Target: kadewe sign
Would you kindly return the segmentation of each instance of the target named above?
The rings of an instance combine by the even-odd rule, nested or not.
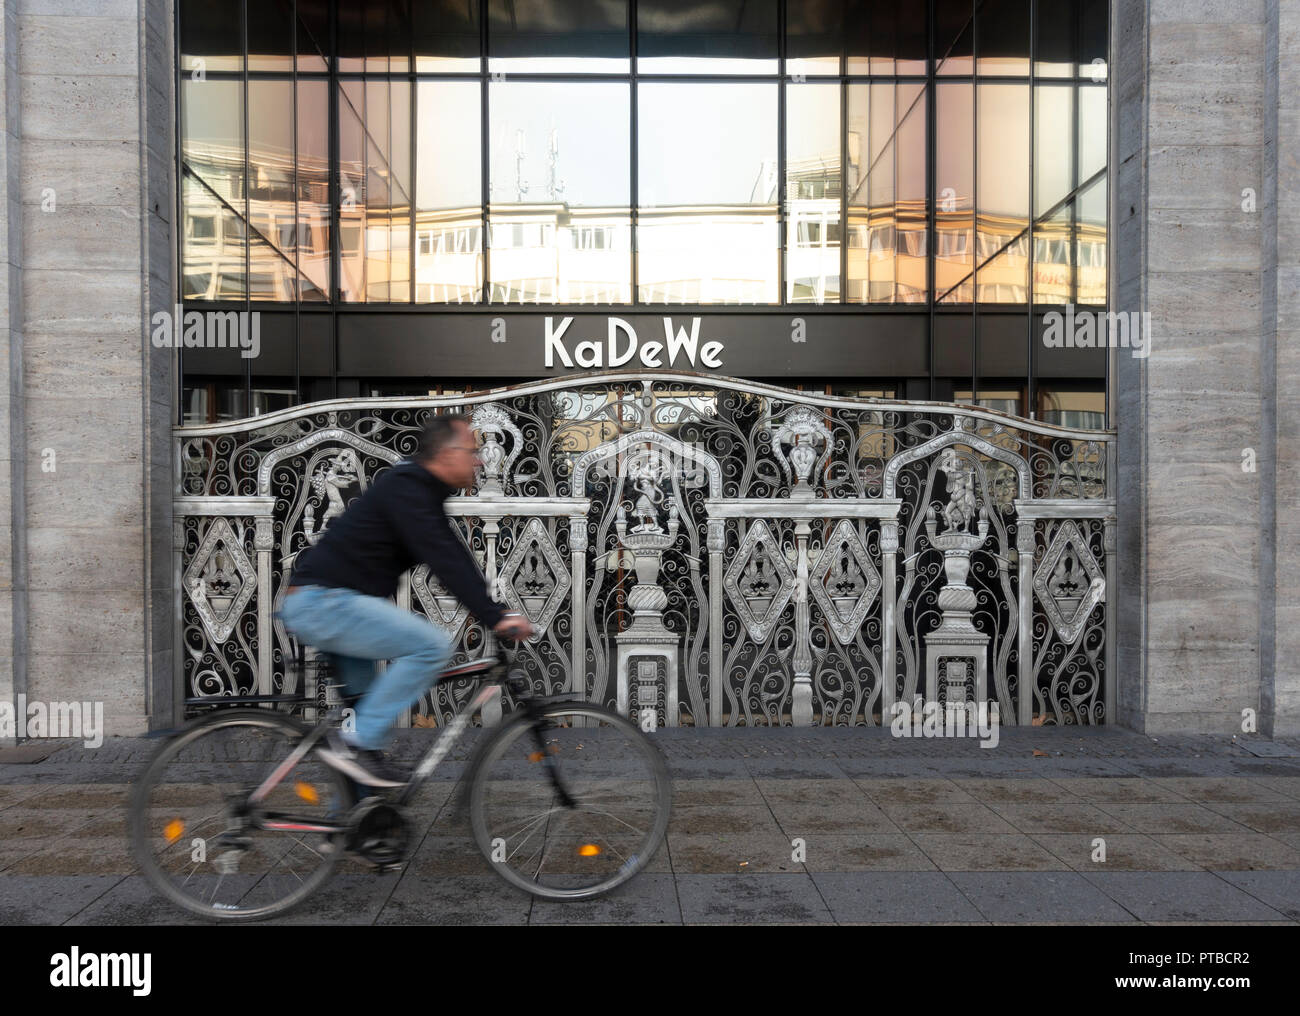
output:
[[[575,318],[547,316],[544,323],[544,365],[548,370],[556,367],[594,369],[616,368],[621,366],[682,369],[721,368],[724,343],[717,341],[700,342],[701,317],[692,317],[689,329],[679,324],[675,325],[672,317],[663,317],[663,342],[656,339],[643,341],[632,324],[619,317],[608,317],[604,341],[569,333]]]

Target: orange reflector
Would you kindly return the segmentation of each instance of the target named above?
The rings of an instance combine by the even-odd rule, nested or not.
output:
[[[311,785],[298,781],[295,785],[295,791],[300,798],[308,803],[315,804],[319,802],[319,797],[315,789]]]
[[[535,763],[541,761],[544,757],[542,752],[534,751],[527,757],[531,763]]]
[[[178,819],[174,819],[165,826],[163,831],[164,836],[168,843],[174,843],[182,835],[184,828],[184,823]]]
[[[589,857],[593,857],[600,854],[600,848],[594,844],[584,844],[579,849],[580,856]]]

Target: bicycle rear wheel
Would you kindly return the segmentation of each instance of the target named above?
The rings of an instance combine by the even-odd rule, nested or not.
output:
[[[320,828],[343,824],[353,796],[345,778],[318,759],[314,749],[288,767],[264,797],[253,801],[253,792],[286,763],[308,730],[281,713],[259,710],[221,710],[169,739],[155,755],[133,789],[129,820],[133,852],[144,875],[157,891],[185,910],[212,919],[232,921],[263,919],[283,912],[303,901],[328,877],[340,852],[339,839]]]
[[[511,720],[490,737],[471,777],[470,812],[475,839],[494,869],[510,883],[542,898],[569,900],[590,898],[620,885],[645,868],[664,840],[671,806],[671,786],[667,767],[658,748],[627,719],[601,708],[574,702],[544,706],[536,723],[523,714]]]

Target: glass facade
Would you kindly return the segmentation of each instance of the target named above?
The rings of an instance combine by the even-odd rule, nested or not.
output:
[[[924,383],[865,363],[848,368],[864,389],[898,390],[912,397],[996,399],[992,392],[1021,391],[1021,411],[1049,412],[1034,391],[1060,379],[1104,391],[1104,356],[1046,364],[1032,339],[1035,316],[1060,304],[1103,309],[1107,302],[1107,0],[271,0],[181,0],[178,4],[182,299],[196,307],[243,305],[277,316],[278,360],[241,364],[182,353],[186,419],[216,419],[228,409],[360,392],[336,348],[340,316],[363,312],[604,308],[611,314],[682,306],[708,313],[856,314],[867,329],[878,314],[920,314],[927,359]],[[212,385],[242,387],[239,397],[203,395]]]

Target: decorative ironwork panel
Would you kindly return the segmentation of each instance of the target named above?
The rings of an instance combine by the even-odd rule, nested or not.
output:
[[[644,701],[662,725],[879,724],[901,699],[996,701],[1002,722],[1093,723],[1105,720],[1114,678],[1109,576],[1113,569],[1113,433],[1071,431],[976,408],[818,395],[715,376],[611,371],[460,396],[323,402],[244,421],[176,430],[177,610],[185,648],[176,678],[190,697],[291,692],[322,668],[308,647],[298,646],[275,617],[294,561],[385,469],[415,451],[422,425],[431,412],[464,411],[479,435],[482,465],[475,487],[448,501],[448,511],[497,600],[529,615],[540,631],[519,652],[535,691],[574,694],[635,716]],[[456,642],[455,661],[479,657],[488,643],[483,627],[422,565],[404,577],[396,601],[442,627]],[[443,724],[463,706],[456,685],[430,692],[405,722]]]

